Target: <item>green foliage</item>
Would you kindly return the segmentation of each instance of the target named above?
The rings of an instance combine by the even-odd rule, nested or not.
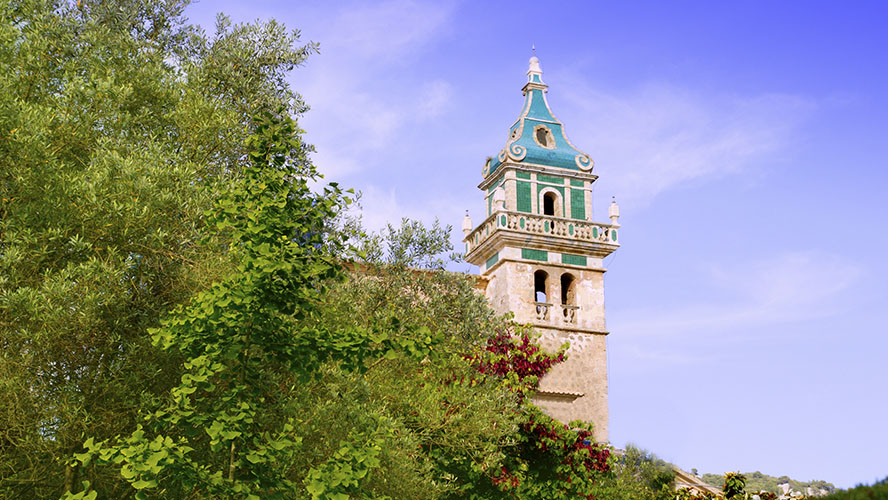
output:
[[[676,491],[674,496],[675,500],[708,500],[737,499],[748,500],[752,499],[763,500],[777,500],[777,494],[769,491],[757,491],[759,490],[746,491],[746,477],[742,474],[738,472],[734,473],[729,472],[724,475],[722,486],[722,495],[717,495],[707,492],[700,492],[687,488],[683,488]],[[709,477],[710,481],[715,479]]]
[[[702,481],[710,485],[720,488],[724,483],[724,476],[722,475],[710,473],[704,473],[701,477]]]
[[[778,500],[778,493],[771,491],[750,488],[750,492],[746,490],[747,486],[747,480],[744,474],[737,472],[735,473],[726,473],[723,480],[723,495],[716,495],[706,492],[701,493],[687,488],[683,488],[675,492],[674,496],[675,500],[704,500],[739,499],[748,500],[752,499],[761,500]],[[804,500],[809,497],[797,491],[790,494],[789,498]],[[711,474],[707,474],[703,476],[708,484],[717,480],[718,476]],[[781,484],[789,481],[788,477],[784,476],[778,479]],[[762,475],[758,472],[754,474]]]
[[[284,498],[302,489],[286,475],[301,441],[294,431],[295,418],[279,419],[275,388],[280,380],[292,376],[303,382],[311,381],[324,363],[334,362],[345,371],[363,371],[365,358],[402,350],[419,360],[429,354],[430,337],[393,340],[385,332],[360,329],[328,329],[302,321],[316,314],[327,283],[338,277],[339,265],[330,250],[338,245],[325,239],[324,222],[333,218],[346,200],[337,186],[331,184],[320,194],[311,193],[306,183],[317,175],[303,155],[304,151],[293,121],[266,113],[249,142],[251,165],[206,215],[209,227],[216,231],[208,244],[223,244],[234,263],[235,272],[195,297],[187,306],[178,307],[151,336],[163,350],[174,350],[185,359],[181,383],[171,391],[168,403],[146,417],[154,438],[139,429],[121,442],[96,445],[86,442],[87,453],[75,457],[85,466],[93,457],[121,465],[121,475],[135,488],[181,497]],[[371,440],[364,450],[347,443],[326,465],[311,471],[306,481],[315,497],[354,489],[377,460],[378,446]]]
[[[284,181],[264,163],[262,178],[253,176],[245,140],[255,109],[304,109],[280,76],[314,48],[292,46],[296,38],[278,26],[232,27],[223,18],[213,39],[182,23],[182,2],[19,2],[3,4],[0,113],[2,213],[0,413],[0,497],[51,498],[66,492],[75,497],[203,497],[287,491],[297,496],[329,480],[327,492],[357,491],[341,471],[362,469],[359,490],[390,497],[447,497],[488,476],[518,444],[519,402],[500,381],[484,377],[462,384],[478,374],[466,357],[504,326],[475,292],[472,277],[442,273],[417,273],[402,266],[378,266],[378,274],[339,283],[329,257],[344,249],[324,218],[332,217],[335,193],[313,198],[294,177],[310,175],[302,142],[288,144],[289,176]],[[450,251],[446,229],[415,226],[390,231],[392,263],[440,267],[440,250]],[[287,225],[296,205],[321,216],[293,218],[299,229]],[[378,449],[378,461],[365,458],[366,470],[356,466],[353,458]]]
[[[754,472],[747,472],[743,474],[747,479],[746,484],[746,489],[750,491],[764,491],[778,494],[782,494],[783,490],[778,485],[787,483],[792,491],[805,493],[809,487],[818,490],[824,490],[828,492],[834,491],[835,487],[830,483],[818,480],[805,482],[793,480],[787,476],[775,477],[756,471]],[[717,487],[721,487],[723,483],[723,476],[715,474],[704,474],[701,479],[706,483]]]
[[[654,455],[633,445],[627,445],[626,449],[620,454],[615,454],[612,461],[613,474],[604,478],[595,490],[596,498],[612,500],[671,500],[676,497],[672,487],[674,478],[672,466]]]
[[[115,1],[15,0],[0,2],[0,188],[0,496],[12,498],[49,498],[80,488],[82,470],[62,458],[81,451],[83,440],[90,435],[105,438],[132,431],[137,421],[135,408],[169,389],[179,377],[178,360],[154,348],[145,332],[174,306],[231,270],[218,249],[196,244],[204,235],[203,213],[212,205],[216,187],[224,185],[246,153],[244,142],[251,125],[244,117],[244,107],[300,106],[297,96],[274,81],[254,78],[248,87],[225,71],[208,71],[218,62],[252,68],[254,74],[276,75],[298,63],[312,47],[283,46],[296,39],[264,36],[263,24],[232,29],[210,39],[185,24],[181,14],[187,2],[134,0]],[[239,53],[223,50],[226,43],[235,42],[273,55],[257,61],[247,49]],[[90,482],[109,485],[115,478],[100,468],[87,472]],[[110,487],[109,496],[119,497],[123,493]],[[240,84],[239,94],[224,89]]]
[[[362,480],[367,477],[368,473],[380,465],[379,455],[382,449],[380,442],[362,435],[352,436],[352,440],[343,442],[340,449],[323,465],[312,469],[308,474],[304,481],[307,490],[313,500],[329,499],[334,500],[345,500],[361,493],[360,485]],[[356,447],[353,442],[359,443]]]
[[[565,425],[553,419],[534,406],[528,405],[525,411],[519,450],[495,482],[508,494],[507,498],[568,499],[581,497],[594,498],[598,484],[610,471],[610,450],[604,445],[592,443],[592,424],[578,421]]]
[[[722,489],[725,499],[731,499],[741,495],[745,491],[746,480],[745,476],[736,471],[736,473],[730,472],[725,474]]]
[[[182,360],[155,347],[146,333],[174,306],[231,272],[232,263],[220,246],[198,245],[206,233],[204,212],[214,204],[215,193],[242,170],[252,115],[257,109],[302,109],[303,105],[282,79],[285,71],[300,63],[315,46],[298,46],[296,35],[271,24],[228,26],[211,39],[184,22],[185,1],[9,0],[0,3],[0,194],[0,498],[55,498],[64,491],[78,491],[83,479],[103,486],[109,497],[120,498],[128,486],[110,468],[92,467],[87,472],[64,458],[80,452],[87,435],[103,440],[132,431],[138,422],[136,410],[167,391],[179,381]]]
[[[888,477],[869,485],[859,485],[847,490],[840,490],[821,498],[825,500],[884,500],[888,499]]]
[[[483,298],[474,292],[475,277],[460,274],[423,271],[378,262],[351,274],[348,281],[332,284],[321,312],[313,319],[330,327],[383,330],[394,339],[416,338],[416,331],[437,339],[434,352],[423,360],[400,355],[369,359],[366,373],[348,373],[334,367],[324,367],[321,383],[299,385],[291,398],[294,412],[307,416],[302,459],[307,464],[322,462],[337,450],[334,446],[345,435],[370,432],[383,420],[391,431],[375,434],[383,441],[379,468],[370,471],[362,489],[368,495],[398,498],[445,498],[456,495],[485,472],[498,467],[503,459],[503,449],[516,444],[518,400],[497,380],[480,376],[466,355],[483,346],[486,339],[508,326],[504,319],[495,317]],[[446,245],[450,235],[440,230],[424,253]]]
[[[532,330],[521,328],[493,316],[483,297],[474,292],[475,277],[458,274],[411,269],[403,265],[403,259],[388,260],[383,251],[352,275],[348,281],[332,287],[321,320],[370,328],[380,324],[396,335],[404,327],[425,328],[442,340],[435,347],[434,356],[418,362],[403,358],[374,360],[362,376],[326,369],[322,386],[294,399],[308,418],[303,450],[314,463],[333,452],[329,445],[340,436],[360,432],[383,414],[393,431],[384,435],[380,467],[370,472],[363,486],[364,494],[397,498],[572,498],[580,492],[589,493],[608,466],[605,449],[592,443],[589,425],[576,422],[570,427],[555,421],[533,406],[529,399],[540,377],[554,363],[563,358],[563,352],[545,353],[533,339]],[[379,248],[402,246],[405,241],[416,242],[410,262],[427,262],[428,254],[448,251],[448,231],[428,230],[416,222],[404,221],[401,228],[391,228],[374,237]],[[427,236],[401,238],[405,234]]]
[[[420,221],[403,218],[398,228],[389,223],[381,232],[374,234],[367,234],[361,226],[360,218],[344,217],[340,222],[341,232],[353,240],[357,249],[355,256],[359,261],[373,266],[406,267],[417,269],[443,269],[448,261],[457,262],[462,258],[459,254],[452,253],[453,247],[450,241],[451,225],[441,226],[437,218],[431,227],[427,227]]]

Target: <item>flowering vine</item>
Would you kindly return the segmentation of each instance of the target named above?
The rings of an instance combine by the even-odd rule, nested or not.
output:
[[[554,353],[549,353],[541,348],[532,329],[516,327],[516,332],[502,332],[488,340],[482,352],[468,358],[477,371],[485,375],[500,378],[517,396],[522,402],[519,444],[515,454],[508,457],[498,470],[488,472],[490,483],[502,498],[593,498],[594,486],[603,475],[610,473],[610,450],[606,445],[594,443],[591,423],[576,421],[566,425],[549,417],[526,398],[536,390],[540,379],[557,364],[566,360],[567,343]]]

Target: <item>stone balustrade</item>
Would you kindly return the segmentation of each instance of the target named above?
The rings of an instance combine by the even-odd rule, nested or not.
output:
[[[534,316],[537,322],[550,323],[558,323],[566,325],[577,325],[577,315],[580,308],[574,305],[562,305],[556,306],[550,303],[540,302],[534,302]],[[556,312],[554,315],[549,313],[554,309],[560,308],[561,315]],[[555,320],[560,319],[560,321]]]
[[[506,230],[519,233],[563,238],[571,240],[602,243],[612,245],[618,245],[617,228],[612,225],[560,217],[540,215],[502,210],[493,214],[486,219],[467,236],[467,254],[486,240],[498,230]]]
[[[553,304],[540,302],[535,302],[535,307],[536,319],[539,321],[549,321],[550,316],[549,312]]]
[[[569,305],[562,305],[562,316],[564,323],[569,324],[577,324],[577,311],[579,310],[579,306]]]

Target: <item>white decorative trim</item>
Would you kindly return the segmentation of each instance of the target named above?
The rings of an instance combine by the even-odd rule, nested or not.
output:
[[[585,395],[583,392],[577,391],[572,391],[550,390],[538,390],[535,394],[544,395],[559,395],[566,396],[581,397]]]
[[[558,190],[552,187],[545,187],[538,191],[538,207],[544,207],[544,196],[548,193],[553,193],[555,197],[556,203],[554,208],[556,213],[551,215],[558,217],[564,217],[565,211],[563,198]],[[538,213],[544,216],[542,208],[538,208]]]
[[[520,163],[521,164],[505,161],[495,169],[495,175],[491,175],[481,181],[478,185],[479,189],[485,190],[499,178],[499,174],[506,172],[514,172],[519,169],[524,172],[565,177],[571,179],[587,181],[593,184],[599,177],[590,171],[586,171],[567,169],[560,167],[554,167],[530,162],[525,160]],[[587,191],[591,190],[591,186],[582,188]],[[581,189],[577,187],[572,189]]]

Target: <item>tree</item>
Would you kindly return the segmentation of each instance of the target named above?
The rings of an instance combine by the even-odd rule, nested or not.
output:
[[[182,15],[185,1],[10,0],[0,3],[0,195],[0,496],[15,498],[51,498],[79,488],[83,472],[67,458],[80,451],[87,435],[102,439],[130,432],[138,422],[137,410],[179,382],[181,359],[153,346],[146,328],[156,327],[169,310],[230,272],[232,263],[220,246],[199,245],[206,233],[205,215],[222,187],[238,176],[247,159],[245,140],[253,125],[247,117],[260,109],[305,109],[299,97],[286,86],[283,75],[316,48],[298,43],[298,32],[287,32],[277,23],[233,26],[221,17],[216,37],[208,37],[186,23]],[[129,488],[116,473],[95,468],[86,479],[108,485],[109,496],[120,497],[117,487]]]
[[[442,262],[450,250],[449,227],[426,227],[419,222],[406,220],[398,227],[390,226],[380,234],[363,235],[354,241],[364,251],[365,260],[354,265],[347,281],[332,285],[318,320],[329,328],[382,330],[398,336],[420,331],[437,340],[433,351],[424,360],[401,356],[369,358],[366,373],[347,373],[332,367],[325,368],[322,385],[301,385],[292,395],[294,412],[305,415],[303,465],[297,469],[308,471],[335,453],[343,436],[368,432],[384,421],[379,466],[370,471],[361,488],[366,494],[396,498],[456,498],[481,471],[498,469],[505,447],[515,443],[517,400],[496,380],[479,375],[468,355],[482,349],[488,339],[509,326],[506,320],[495,315],[475,291],[476,279],[468,275],[407,267],[403,255],[411,255],[409,264]],[[365,233],[352,220],[352,235]]]
[[[316,178],[291,118],[267,113],[258,124],[256,135],[249,140],[251,163],[240,180],[226,191],[207,215],[213,241],[226,246],[226,253],[235,263],[231,274],[177,309],[153,333],[154,342],[163,349],[176,351],[184,360],[184,373],[165,404],[146,416],[148,431],[140,427],[120,442],[97,443],[90,438],[84,445],[88,450],[75,456],[84,467],[94,460],[120,466],[121,475],[139,492],[137,498],[147,497],[147,492],[169,498],[287,498],[299,492],[302,485],[287,477],[302,440],[295,429],[296,417],[281,414],[288,401],[279,397],[281,383],[310,381],[326,362],[347,372],[363,370],[365,358],[406,350],[409,356],[424,358],[429,348],[411,335],[397,338],[385,331],[356,328],[328,329],[309,319],[316,314],[328,281],[338,277],[337,242],[330,242],[324,226],[347,201],[335,184],[316,195],[308,189],[307,182]],[[334,460],[308,477],[310,493],[356,487],[380,449],[373,436],[363,434],[350,441]],[[94,491],[85,491],[69,498],[95,497]]]
[[[673,489],[674,473],[671,465],[649,452],[630,444],[623,452],[615,456],[612,466],[613,474],[606,477],[596,487],[596,497],[611,500],[672,500],[676,497]]]
[[[402,356],[369,358],[366,373],[349,373],[335,367],[326,367],[322,384],[304,384],[292,392],[293,410],[306,419],[297,432],[303,436],[302,464],[293,473],[310,481],[317,464],[326,464],[343,449],[342,436],[363,435],[384,424],[377,464],[360,484],[364,495],[398,498],[571,498],[574,493],[591,488],[607,462],[607,453],[589,441],[591,434],[578,423],[572,428],[557,423],[532,406],[529,396],[545,371],[564,357],[562,353],[545,353],[533,339],[533,332],[494,315],[483,296],[477,293],[474,276],[406,267],[402,256],[410,255],[410,263],[442,262],[450,248],[448,228],[405,220],[400,227],[389,226],[379,234],[358,238],[360,248],[377,250],[364,253],[366,261],[356,264],[347,281],[332,285],[318,319],[332,326],[397,331],[424,330],[438,340],[427,358],[419,360]],[[361,234],[360,226],[349,220],[350,234]],[[570,482],[565,481],[571,471],[575,474]]]
[[[842,490],[834,492],[822,498],[825,500],[883,500],[888,499],[888,478],[877,481],[871,485],[858,485],[847,490]]]
[[[418,491],[423,498],[573,498],[579,493],[589,494],[608,468],[608,450],[591,442],[591,429],[577,421],[568,427],[551,419],[535,407],[530,399],[538,381],[550,367],[564,359],[564,352],[546,353],[540,348],[531,329],[512,324],[509,319],[494,316],[482,294],[476,293],[476,277],[439,271],[450,248],[450,228],[434,224],[430,229],[415,221],[403,220],[400,227],[391,226],[360,241],[365,261],[344,285],[335,289],[330,303],[338,308],[324,318],[346,318],[358,322],[388,322],[395,317],[404,322],[425,325],[444,338],[435,348],[437,358],[417,364],[380,360],[366,376],[374,382],[361,390],[374,395],[364,400],[351,391],[332,404],[341,408],[356,400],[362,411],[374,407],[374,401],[385,401],[383,410],[412,446],[390,446],[399,464],[413,464],[425,474],[413,474],[398,483],[411,485],[409,490],[389,489],[373,492],[399,498],[416,498]],[[380,477],[406,477],[382,466],[370,474]],[[406,263],[439,270],[408,268]],[[324,424],[342,429],[334,423],[318,417]],[[332,405],[321,398],[314,405]]]
[[[347,235],[356,237],[357,257],[363,262],[377,267],[384,266],[391,268],[408,268],[432,270],[443,270],[447,261],[458,262],[462,259],[459,254],[452,253],[453,248],[449,238],[453,227],[448,225],[442,227],[437,218],[429,229],[420,221],[403,218],[400,227],[395,227],[390,223],[378,234],[367,234],[360,228],[360,221],[349,221]]]

